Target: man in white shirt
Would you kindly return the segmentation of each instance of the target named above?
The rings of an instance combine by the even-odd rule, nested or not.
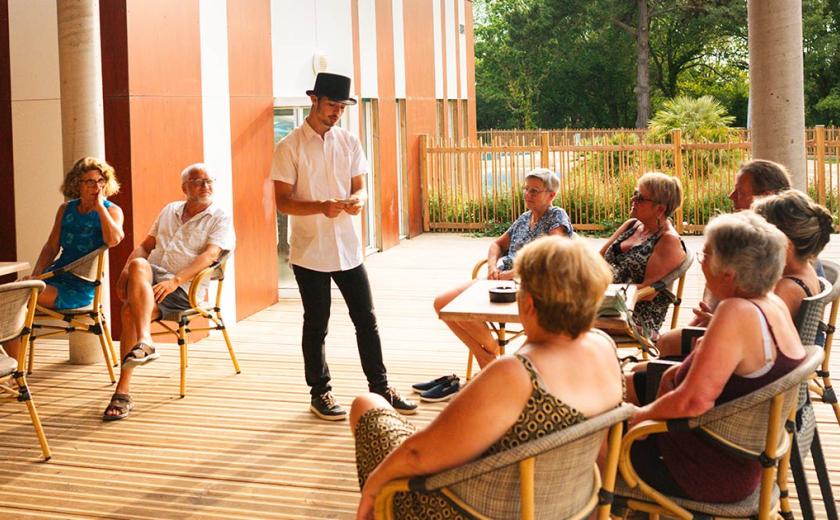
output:
[[[231,216],[222,208],[212,203],[214,181],[205,165],[198,163],[186,167],[181,173],[181,186],[187,200],[173,202],[164,207],[148,234],[129,256],[116,284],[116,291],[123,303],[121,315],[122,331],[120,342],[122,365],[119,381],[110,402],[103,415],[103,420],[116,420],[126,417],[134,405],[129,393],[133,369],[159,358],[151,339],[151,322],[164,314],[191,308],[188,295],[192,278],[218,259],[223,251],[232,251],[235,244],[235,235]]]
[[[290,260],[298,284],[304,309],[302,341],[306,379],[311,395],[310,411],[323,420],[342,420],[348,414],[336,401],[331,391],[329,370],[326,362],[324,345],[330,313],[331,296],[330,292],[331,280],[335,281],[349,309],[356,331],[358,350],[370,390],[382,396],[398,411],[405,414],[415,413],[417,405],[403,398],[388,384],[368,277],[364,266],[359,214],[367,198],[364,181],[369,168],[358,138],[336,125],[346,106],[357,102],[349,96],[351,78],[335,74],[319,73],[313,90],[307,91],[313,105],[304,123],[280,142],[275,149],[272,168],[277,209],[291,216]]]

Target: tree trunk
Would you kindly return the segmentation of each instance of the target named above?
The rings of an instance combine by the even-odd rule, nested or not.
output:
[[[636,128],[646,128],[650,117],[650,95],[649,72],[649,62],[650,56],[649,37],[650,21],[647,3],[647,0],[637,0],[638,10],[638,21],[636,34],[637,50],[637,77],[635,91],[637,102],[637,109]]]

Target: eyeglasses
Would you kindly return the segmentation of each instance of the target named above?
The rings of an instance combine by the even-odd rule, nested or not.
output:
[[[537,195],[546,191],[548,191],[544,189],[540,189],[524,187],[523,190],[524,194],[530,196],[537,196]]]
[[[657,203],[659,202],[654,199],[646,198],[637,190],[636,189],[630,199],[638,203],[650,202],[653,203]]]
[[[107,184],[107,180],[102,178],[97,179],[88,179],[80,180],[80,184],[82,184],[86,186],[91,187],[98,185],[99,187],[103,187]]]
[[[208,178],[204,179],[191,179],[186,181],[196,187],[207,186],[212,186],[216,180],[213,178]]]
[[[696,257],[699,263],[705,263],[705,261],[709,259],[712,255],[711,253],[704,251],[706,250],[701,250],[696,253]]]

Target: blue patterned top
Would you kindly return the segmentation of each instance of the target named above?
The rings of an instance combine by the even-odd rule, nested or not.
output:
[[[532,212],[529,210],[523,213],[511,226],[507,232],[510,236],[510,245],[506,255],[499,259],[499,268],[504,271],[512,270],[514,257],[517,251],[532,241],[559,227],[563,227],[567,235],[571,237],[574,233],[570,218],[564,209],[551,205],[532,229],[530,223]]]
[[[100,218],[95,209],[81,215],[78,210],[80,199],[74,199],[67,202],[61,221],[59,242],[61,248],[61,252],[58,258],[46,271],[51,271],[71,263],[104,245],[102,234]],[[83,280],[69,273],[63,273],[44,281],[48,284],[54,286],[59,291],[55,303],[55,308],[59,309],[80,308],[89,305],[94,295],[94,285]],[[104,204],[107,210],[114,204],[105,199]]]

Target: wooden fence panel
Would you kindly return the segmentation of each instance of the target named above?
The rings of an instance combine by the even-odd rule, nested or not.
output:
[[[427,138],[421,144],[427,229],[454,231],[502,231],[525,210],[522,186],[526,173],[536,167],[548,167],[560,175],[562,181],[554,204],[566,209],[577,230],[611,230],[629,217],[631,196],[637,179],[646,172],[655,171],[678,176],[683,184],[684,204],[675,216],[676,227],[686,233],[702,233],[705,225],[716,213],[731,211],[730,193],[740,164],[751,158],[750,130],[736,129],[720,142],[687,142],[678,131],[663,138],[654,138],[643,129],[564,129],[560,130],[499,131],[479,131],[479,143]],[[808,191],[813,198],[827,206],[836,219],[840,205],[840,129],[818,127],[806,131]]]

